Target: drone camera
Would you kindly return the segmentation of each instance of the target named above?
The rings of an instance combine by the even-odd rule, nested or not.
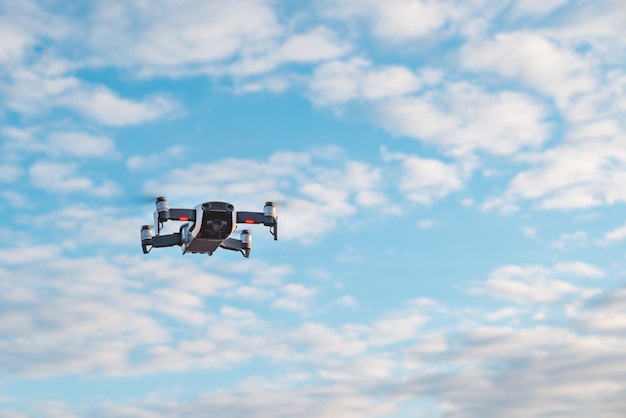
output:
[[[224,240],[233,232],[235,227],[234,210],[234,206],[228,203],[215,201],[202,203],[201,207],[202,211],[201,216],[197,219],[201,219],[198,223],[199,230],[196,236],[201,239]]]

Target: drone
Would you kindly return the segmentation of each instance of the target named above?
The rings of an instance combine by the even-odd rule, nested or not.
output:
[[[252,239],[251,231],[247,229],[241,230],[240,239],[230,237],[237,229],[237,224],[262,224],[268,227],[275,240],[278,240],[278,224],[276,214],[276,208],[273,202],[266,202],[262,212],[251,212],[235,211],[233,204],[217,201],[205,202],[197,205],[191,209],[182,209],[170,208],[166,197],[158,197],[155,203],[156,209],[154,213],[154,231],[151,225],[143,225],[141,229],[141,242],[143,253],[147,254],[154,248],[180,246],[183,254],[187,253],[212,255],[214,251],[220,248],[240,252],[246,259],[250,255]],[[181,221],[186,223],[181,226],[179,232],[165,235],[160,234],[166,221]]]

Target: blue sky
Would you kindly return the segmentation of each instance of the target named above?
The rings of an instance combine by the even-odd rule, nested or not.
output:
[[[626,408],[626,215],[626,44],[623,25],[626,9],[619,0],[504,0],[372,0],[108,1],[1,1],[0,8],[0,207],[2,211],[0,265],[0,417],[304,417],[622,417]],[[277,201],[281,237],[276,243],[263,227],[254,228],[251,259],[224,250],[209,256],[182,255],[177,247],[141,254],[139,229],[152,220],[153,198],[165,194],[172,207],[190,207],[203,201],[226,200],[241,210],[260,210],[267,199]]]

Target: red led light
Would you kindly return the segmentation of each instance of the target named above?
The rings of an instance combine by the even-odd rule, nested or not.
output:
[[[255,222],[254,220],[250,219],[246,219],[244,222],[247,224],[254,224]]]
[[[187,221],[190,219],[187,217],[179,217],[179,219],[177,220],[182,221]]]

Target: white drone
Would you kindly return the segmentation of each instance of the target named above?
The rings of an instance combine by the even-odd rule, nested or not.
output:
[[[241,232],[240,239],[230,238],[235,231],[238,224],[262,224],[270,228],[270,232],[277,241],[278,227],[275,204],[267,201],[262,212],[248,212],[236,211],[231,203],[213,201],[200,204],[191,209],[170,209],[166,197],[157,197],[156,202],[156,209],[154,213],[154,228],[157,232],[155,236],[151,225],[144,225],[141,229],[141,243],[144,255],[148,253],[153,248],[181,246],[183,254],[190,253],[194,254],[198,253],[212,255],[218,247],[241,252],[244,257],[248,259],[251,249],[251,232],[246,229]],[[187,222],[180,227],[179,232],[165,235],[159,235],[164,223],[169,220]]]

